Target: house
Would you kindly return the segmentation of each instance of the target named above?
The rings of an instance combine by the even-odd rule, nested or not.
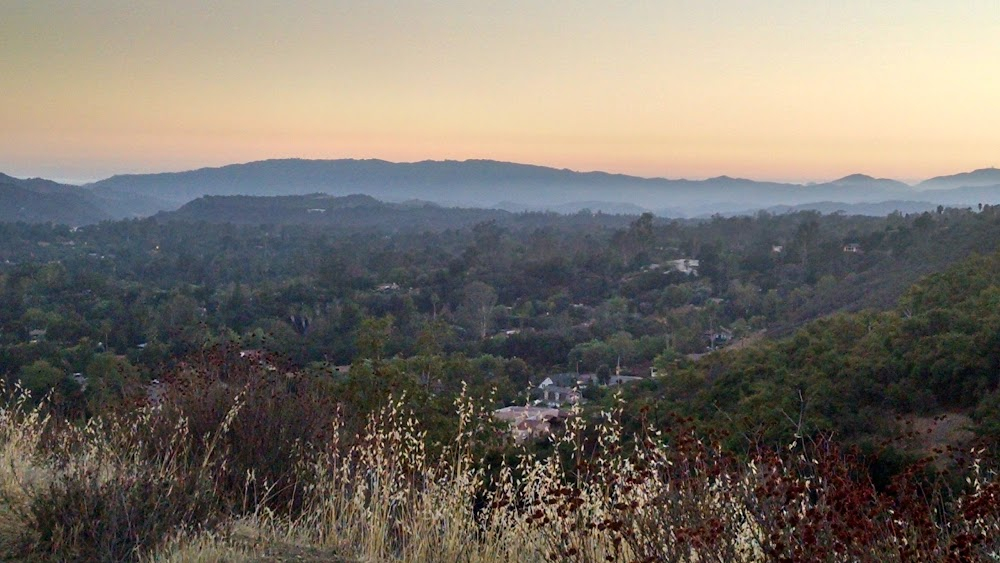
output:
[[[550,407],[556,407],[568,404],[572,405],[580,402],[582,398],[580,394],[577,390],[553,385],[548,385],[543,390],[543,394],[542,401]]]
[[[508,406],[494,411],[493,417],[499,420],[510,422],[526,419],[546,419],[566,415],[558,409],[553,408],[526,406]]]
[[[571,387],[577,384],[579,374],[571,372],[564,372],[562,373],[554,374],[547,377],[538,385],[538,389],[544,389],[549,386],[555,385],[556,386]]]
[[[70,376],[73,381],[78,385],[81,392],[86,391],[88,383],[88,380],[86,376],[84,376],[82,372],[75,372]]]
[[[843,252],[847,253],[851,253],[858,254],[863,252],[859,243],[847,243],[843,248]]]
[[[704,335],[709,343],[709,348],[713,349],[718,346],[726,344],[733,339],[733,332],[727,329],[723,328],[721,329],[705,331]]]
[[[772,250],[771,248],[772,253],[774,253],[778,254],[782,253],[784,249],[783,245],[772,245]]]
[[[277,367],[271,364],[271,356],[263,350],[249,349],[247,350],[242,350],[239,355],[241,359],[244,359],[253,364],[264,367],[267,371],[277,371]]]
[[[31,343],[37,343],[45,339],[47,332],[45,329],[33,329],[29,331],[29,339]]]
[[[249,360],[250,361],[260,362],[264,362],[266,358],[266,353],[261,350],[253,349],[249,349],[245,350],[241,350],[239,353],[240,358]]]
[[[667,263],[669,267],[675,271],[688,275],[692,275],[697,276],[700,263],[700,260],[685,258],[670,261]]]
[[[161,404],[167,391],[166,384],[157,379],[153,379],[150,383],[145,386],[146,399],[150,405],[156,405]]]
[[[493,411],[493,418],[510,424],[513,437],[518,443],[529,437],[542,437],[550,434],[554,426],[568,418],[568,413],[555,408],[524,406],[509,406]]]
[[[397,291],[401,288],[397,283],[390,283],[388,284],[382,284],[376,287],[376,291],[383,293],[387,293]]]
[[[513,329],[507,329],[498,331],[497,333],[493,335],[493,338],[502,338],[517,335],[521,333],[521,328],[515,328]]]

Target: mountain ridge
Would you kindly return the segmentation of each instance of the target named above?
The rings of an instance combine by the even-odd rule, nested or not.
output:
[[[84,197],[111,219],[150,216],[162,211],[172,211],[200,197],[232,195],[279,196],[324,193],[335,196],[362,194],[387,202],[421,200],[451,207],[525,209],[567,212],[584,209],[606,212],[653,210],[666,216],[687,217],[775,207],[837,202],[848,205],[897,201],[917,201],[936,205],[969,206],[1000,203],[1000,169],[990,168],[932,178],[913,186],[900,181],[857,173],[823,183],[801,184],[755,180],[724,175],[699,180],[633,176],[602,171],[575,171],[570,169],[484,159],[396,162],[380,159],[316,159],[288,158],[263,160],[175,172],[117,175],[81,186],[71,186],[39,178],[21,180],[0,174],[0,180],[39,193],[54,193]],[[100,220],[89,216],[80,220]]]
[[[53,223],[65,224],[74,227],[98,222],[113,218],[103,210],[98,198],[84,190],[41,179],[20,180],[0,173],[0,222]]]
[[[918,190],[973,188],[1000,185],[1000,169],[993,167],[988,167],[967,172],[935,177],[923,181],[914,186]]]

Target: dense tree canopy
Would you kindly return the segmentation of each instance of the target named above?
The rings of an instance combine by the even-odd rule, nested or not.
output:
[[[918,281],[976,252],[992,252],[1000,240],[1000,214],[989,205],[981,211],[957,210],[880,218],[805,213],[677,221],[641,216],[522,214],[465,227],[396,233],[390,228],[360,231],[337,225],[235,225],[148,219],[105,223],[74,230],[54,225],[0,224],[0,370],[7,379],[21,378],[32,390],[64,395],[66,408],[84,414],[138,392],[190,354],[221,345],[275,354],[295,366],[319,370],[332,378],[359,378],[364,370],[399,389],[405,379],[431,395],[455,392],[462,380],[485,394],[496,387],[499,402],[523,400],[525,388],[558,371],[600,372],[602,379],[617,371],[647,376],[652,368],[670,376],[643,387],[658,403],[711,420],[738,415],[782,428],[803,409],[812,428],[860,435],[877,431],[886,413],[929,413],[944,409],[974,409],[984,428],[994,420],[987,398],[993,396],[998,365],[995,259],[974,258],[949,271]],[[727,347],[738,351],[691,359],[709,350]],[[355,364],[348,377],[332,367]]]

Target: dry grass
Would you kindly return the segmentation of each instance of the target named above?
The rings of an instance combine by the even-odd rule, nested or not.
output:
[[[12,391],[0,408],[0,528],[3,559],[194,561],[708,561],[805,560],[935,561],[981,559],[997,552],[1000,527],[1000,485],[973,455],[967,486],[952,493],[936,485],[919,465],[898,477],[888,491],[878,491],[866,480],[862,462],[830,442],[797,442],[780,451],[757,449],[745,459],[734,458],[678,421],[669,434],[650,427],[640,436],[623,436],[618,409],[593,422],[574,415],[554,441],[550,456],[524,451],[511,462],[490,466],[473,454],[488,428],[489,414],[461,396],[456,402],[458,431],[449,444],[429,450],[424,430],[400,397],[372,415],[356,436],[335,425],[321,441],[300,444],[290,470],[277,481],[258,477],[273,468],[234,464],[232,435],[241,431],[241,417],[254,415],[253,389],[233,386],[225,409],[213,408],[215,426],[196,420],[210,431],[193,434],[190,420],[162,407],[145,407],[130,415],[77,427],[53,422],[20,391]]]

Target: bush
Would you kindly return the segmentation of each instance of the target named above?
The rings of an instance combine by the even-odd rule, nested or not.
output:
[[[343,423],[341,410],[333,399],[329,380],[319,375],[288,371],[276,357],[243,353],[231,348],[217,348],[194,356],[166,380],[166,388],[161,409],[153,420],[155,438],[149,444],[165,443],[178,424],[186,424],[190,429],[192,454],[197,457],[211,456],[211,462],[226,466],[215,484],[217,494],[227,501],[231,510],[241,510],[266,502],[270,508],[295,511],[302,503],[302,487],[296,470],[312,452],[323,449],[330,440],[336,422]],[[216,432],[230,415],[231,419],[223,435]],[[247,487],[248,476],[252,476],[255,486]]]
[[[36,533],[30,552],[59,560],[82,561],[135,561],[146,551],[157,547],[181,530],[193,528],[214,527],[223,517],[217,510],[217,498],[209,480],[199,479],[196,474],[164,475],[152,467],[124,468],[109,473],[106,467],[98,465],[75,468],[62,474],[42,490],[35,492],[29,506],[29,519]]]

